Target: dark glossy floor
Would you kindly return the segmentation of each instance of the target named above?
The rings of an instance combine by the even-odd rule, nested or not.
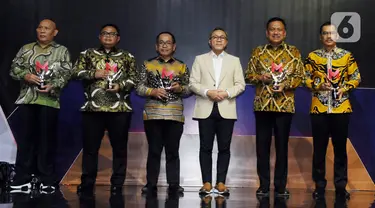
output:
[[[166,207],[171,208],[197,208],[201,207],[214,208],[238,208],[253,207],[298,208],[302,207],[333,208],[340,208],[344,207],[357,208],[375,207],[374,200],[374,192],[351,192],[351,198],[348,202],[342,201],[335,201],[334,192],[328,191],[326,195],[326,200],[317,202],[311,199],[311,191],[301,190],[290,190],[292,196],[287,200],[277,200],[272,197],[259,201],[255,196],[255,189],[241,188],[232,188],[230,197],[226,199],[219,196],[209,196],[204,198],[200,198],[197,192],[198,187],[186,187],[185,192],[183,197],[173,197],[166,195],[166,187],[160,187],[156,197],[143,197],[140,193],[140,187],[134,186],[125,186],[123,195],[114,195],[110,196],[109,186],[97,186],[95,196],[78,197],[75,192],[77,186],[61,186],[59,191],[54,194],[49,195],[36,193],[24,194],[2,194],[0,208],[7,207],[27,208],[31,207],[36,208],[70,207],[75,208],[124,208],[122,207],[131,208],[162,208]]]

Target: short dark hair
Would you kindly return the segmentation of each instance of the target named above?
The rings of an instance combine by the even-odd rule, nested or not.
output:
[[[115,24],[106,24],[102,26],[100,30],[101,33],[102,31],[105,27],[111,27],[115,28],[116,32],[117,30],[117,35],[120,36],[120,31],[119,27]]]
[[[172,37],[172,41],[174,45],[176,42],[175,36],[170,32],[168,31],[162,31],[164,32],[160,32],[156,37],[156,43],[160,42],[159,41],[160,36],[163,34],[167,34],[171,36]]]
[[[270,23],[277,21],[279,21],[283,23],[283,24],[286,31],[287,26],[285,20],[279,17],[274,17],[270,18],[267,22],[266,27],[268,29]]]
[[[226,36],[227,41],[228,39],[228,34],[224,28],[220,27],[216,27],[210,32],[209,37],[210,40],[212,36],[212,35],[214,32],[219,30],[224,32]]]
[[[321,25],[319,30],[319,34],[322,34],[323,30],[323,27],[328,26],[330,26],[331,25],[336,27],[337,26],[330,21],[327,21],[325,22]]]

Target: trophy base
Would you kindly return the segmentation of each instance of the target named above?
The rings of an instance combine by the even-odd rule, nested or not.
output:
[[[338,90],[337,89],[333,89],[332,91],[332,95],[333,99],[337,100],[339,98],[338,94]]]
[[[43,90],[45,85],[45,82],[40,82],[40,83],[37,87],[39,90]]]
[[[111,82],[107,82],[106,89],[113,89],[113,83]]]

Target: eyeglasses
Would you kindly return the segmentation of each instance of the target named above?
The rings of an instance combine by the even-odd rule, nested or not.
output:
[[[115,37],[119,34],[115,32],[108,32],[104,31],[99,34],[102,36],[104,36]]]
[[[159,41],[158,44],[160,46],[166,45],[169,46],[173,45],[173,42],[171,42],[167,41],[169,42]]]
[[[227,37],[225,36],[212,36],[211,39],[216,40],[227,40]]]

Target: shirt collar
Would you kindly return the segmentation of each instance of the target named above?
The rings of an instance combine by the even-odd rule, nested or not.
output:
[[[336,45],[332,50],[331,53],[333,54],[334,53],[338,53],[339,49]],[[330,54],[330,52],[326,51],[326,50],[323,46],[322,51],[326,54]]]
[[[225,56],[225,51],[222,52],[218,55],[216,55],[211,49],[210,54],[213,58],[223,58],[224,54]]]
[[[118,48],[116,46],[112,48],[108,53],[108,54],[113,52],[115,52],[113,53],[118,52]],[[102,52],[107,53],[103,45],[101,45],[98,49],[98,51]]]
[[[172,57],[167,61],[166,61],[161,57],[159,56],[155,59],[157,60],[161,63],[168,63],[172,64],[175,60],[175,59],[176,58]]]
[[[54,41],[52,41],[48,44],[43,47],[41,45],[38,39],[36,42],[36,43],[39,47],[44,48],[50,47],[51,46],[55,46],[56,44],[56,42]]]
[[[279,45],[277,46],[275,50],[281,49],[285,49],[286,47],[286,43],[284,41]],[[266,43],[266,48],[269,49],[273,49],[273,47],[269,42],[267,45]]]

